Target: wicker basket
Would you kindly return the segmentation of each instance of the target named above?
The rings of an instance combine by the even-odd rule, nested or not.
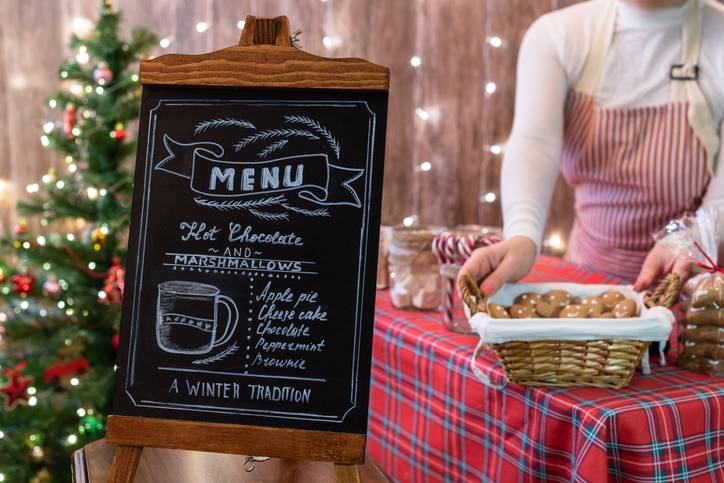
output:
[[[625,340],[587,340],[581,341],[559,340],[545,340],[541,341],[517,341],[489,344],[494,350],[502,366],[508,382],[521,385],[540,386],[584,386],[622,388],[628,385],[636,369],[651,343],[650,341]],[[669,308],[674,304],[679,290],[679,276],[671,273],[661,283],[654,292],[644,297],[644,303],[649,307],[660,305]],[[463,299],[470,310],[471,316],[479,312],[487,312],[487,296],[481,292],[476,283],[470,277],[462,276],[459,280],[460,291]]]

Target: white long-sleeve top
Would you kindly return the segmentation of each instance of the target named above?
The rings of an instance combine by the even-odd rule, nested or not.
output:
[[[501,192],[504,221],[504,238],[526,236],[535,242],[539,250],[547,213],[560,166],[563,132],[563,112],[568,92],[574,88],[581,74],[597,24],[603,15],[608,0],[592,0],[549,13],[536,20],[525,35],[518,56],[514,122],[510,137],[507,142],[501,173]],[[681,63],[681,25],[686,4],[680,7],[643,11],[619,1],[614,35],[598,85],[592,94],[595,102],[604,108],[643,107],[670,103],[670,85],[669,74],[671,65]],[[699,0],[703,5],[703,29],[699,68],[699,83],[708,104],[716,130],[724,141],[722,122],[724,114],[724,6],[711,0]],[[702,204],[717,206],[721,213],[720,240],[724,242],[724,149],[720,149],[717,155],[717,169],[708,187]]]

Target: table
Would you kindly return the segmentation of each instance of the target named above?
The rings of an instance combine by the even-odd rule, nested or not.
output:
[[[243,468],[245,456],[154,448],[144,448],[139,464],[134,483],[224,483],[241,482],[270,483],[274,482],[297,483],[336,483],[334,464],[325,462],[291,460],[276,458],[257,463],[252,472],[246,472]],[[72,462],[74,483],[105,483],[115,451],[116,445],[106,444],[105,438],[87,445],[73,454]],[[390,476],[381,468],[374,459],[367,455],[365,463],[359,466],[360,483],[394,483]]]
[[[724,482],[724,379],[683,371],[670,363],[661,367],[653,356],[650,377],[637,370],[629,387],[622,389],[528,387],[510,384],[501,389],[485,386],[476,378],[468,364],[479,337],[448,332],[442,325],[440,313],[414,313],[397,310],[391,305],[388,290],[377,293],[368,435],[368,450],[399,483],[416,482],[620,482]],[[525,282],[629,283],[578,267],[559,259],[541,256]],[[475,364],[496,383],[506,382],[494,352],[485,351]]]

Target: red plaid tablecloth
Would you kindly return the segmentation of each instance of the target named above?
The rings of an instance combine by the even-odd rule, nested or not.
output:
[[[479,338],[450,332],[443,328],[440,313],[411,313],[393,308],[387,291],[378,291],[377,299],[367,446],[371,454],[398,482],[604,482],[724,482],[724,380],[680,370],[674,365],[659,366],[657,357],[652,357],[652,374],[646,377],[638,369],[629,387],[620,390],[592,388],[536,388],[510,384],[502,389],[486,387],[473,375],[468,363]],[[572,281],[582,283],[619,283],[623,281],[573,266],[561,260],[542,256],[525,282]],[[494,352],[485,351],[477,361],[478,366],[496,382],[506,381]]]

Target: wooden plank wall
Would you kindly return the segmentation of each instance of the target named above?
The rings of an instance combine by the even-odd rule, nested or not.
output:
[[[248,14],[263,16],[288,15],[292,29],[303,28],[300,42],[306,52],[329,57],[360,57],[391,68],[391,80],[382,222],[393,226],[416,212],[420,223],[450,226],[474,223],[501,226],[500,201],[481,202],[480,194],[499,193],[499,171],[502,154],[492,154],[487,146],[504,145],[512,123],[516,56],[525,29],[541,14],[578,2],[573,0],[333,0],[113,0],[113,8],[124,12],[124,36],[134,25],[145,24],[161,38],[174,35],[176,40],[167,48],[153,53],[202,53],[237,44],[241,33],[236,24]],[[39,181],[52,165],[64,170],[65,163],[41,146],[42,127],[51,113],[42,101],[61,87],[56,75],[61,59],[75,55],[66,48],[75,17],[96,20],[101,0],[2,0],[3,20],[0,26],[0,178],[5,186],[0,191],[0,231],[10,229],[19,221],[13,207],[26,193],[25,186]],[[572,196],[569,189],[560,183],[552,203],[548,234],[559,233],[565,238],[572,220]],[[194,26],[204,20],[211,25],[205,33],[198,33]],[[430,113],[425,122],[414,113],[418,107]],[[485,40],[490,37],[500,37],[502,45],[496,48]],[[335,40],[331,50],[322,45],[326,35]],[[419,56],[422,63],[417,69],[410,64],[412,56]],[[486,83],[496,83],[494,94],[486,94]],[[432,164],[429,172],[418,169],[425,162]],[[63,114],[57,109],[51,114],[59,121]]]

